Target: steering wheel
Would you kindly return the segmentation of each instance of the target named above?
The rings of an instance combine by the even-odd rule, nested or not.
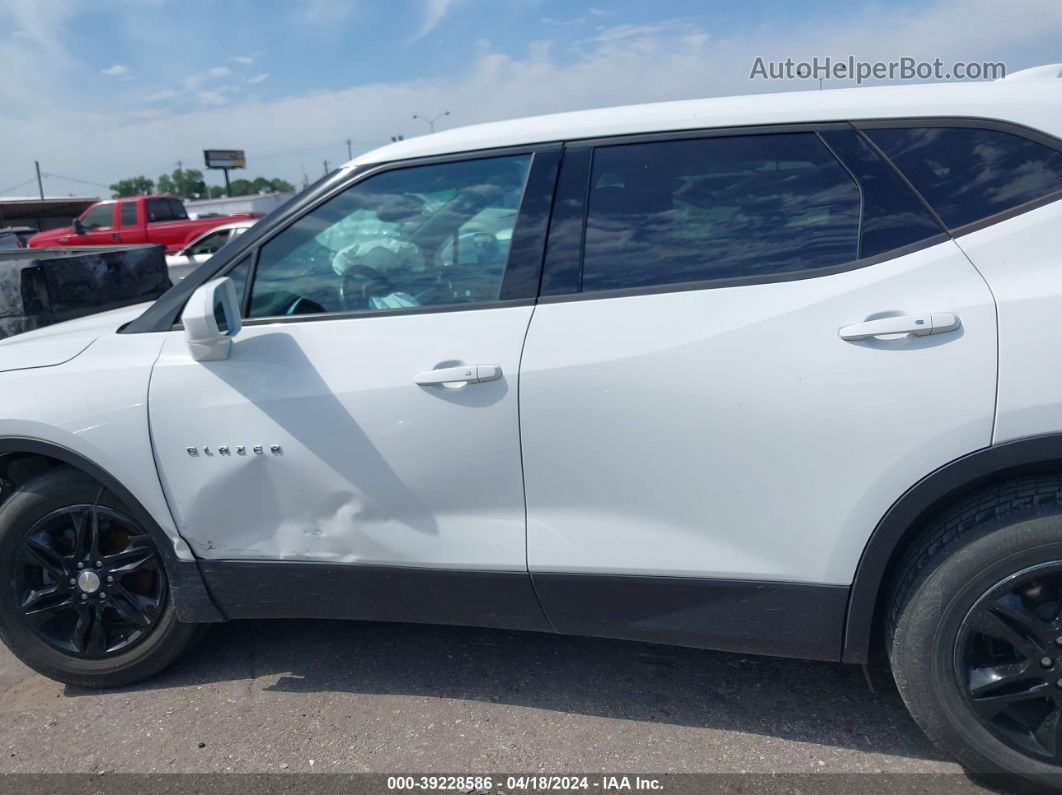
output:
[[[388,277],[378,270],[367,265],[354,265],[347,268],[343,274],[340,286],[340,302],[344,309],[351,310],[370,309],[370,299],[375,296],[386,296],[396,291]]]

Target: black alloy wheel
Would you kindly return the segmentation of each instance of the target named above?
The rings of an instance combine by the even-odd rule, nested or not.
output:
[[[1062,765],[1062,560],[1031,567],[1007,577],[979,598],[962,623],[955,643],[955,666],[966,701],[972,712],[992,734],[1012,748],[1045,763]]]
[[[167,591],[165,573],[157,548],[147,532],[132,519],[112,508],[96,504],[77,504],[49,513],[34,524],[16,551],[12,581],[19,613],[27,627],[44,642],[61,653],[83,659],[102,659],[125,652],[145,640],[156,626],[164,610]]]

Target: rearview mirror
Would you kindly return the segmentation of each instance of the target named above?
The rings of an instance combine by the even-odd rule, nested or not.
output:
[[[181,316],[185,336],[192,358],[197,361],[212,361],[223,360],[229,357],[233,338],[241,330],[240,303],[233,281],[225,277],[204,284],[193,293]]]
[[[75,233],[80,236],[86,234],[86,229],[83,223],[79,218],[75,218],[72,225]]]

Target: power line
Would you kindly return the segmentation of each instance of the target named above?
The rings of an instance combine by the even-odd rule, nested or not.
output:
[[[89,185],[91,186],[104,188],[109,190],[111,186],[84,180],[64,176],[53,173],[42,172],[42,176],[49,178],[61,179],[62,180]]]
[[[28,179],[2,191],[0,191],[0,194],[6,194],[22,186],[32,182],[36,181],[36,175]]]

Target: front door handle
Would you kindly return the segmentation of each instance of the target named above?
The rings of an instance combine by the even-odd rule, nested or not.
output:
[[[903,334],[921,336],[950,332],[959,328],[960,320],[954,313],[932,313],[927,314],[887,317],[871,320],[842,327],[838,332],[841,338],[847,341],[859,341],[874,337]]]
[[[457,367],[440,368],[420,373],[414,379],[416,384],[423,386],[460,383],[479,383],[501,379],[502,374],[501,366],[493,364],[474,364]]]

